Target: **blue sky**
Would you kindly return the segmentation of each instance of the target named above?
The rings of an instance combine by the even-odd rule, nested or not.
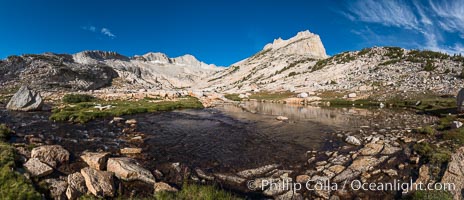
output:
[[[162,1],[134,0],[130,1],[114,0],[69,0],[65,1],[33,0],[18,0],[14,1],[0,0],[0,58],[12,55],[49,52],[64,53],[74,53],[84,50],[99,50],[116,51],[127,56],[138,55],[148,52],[163,52],[172,57],[190,53],[204,62],[227,66],[256,53],[266,44],[279,37],[286,39],[300,31],[307,30],[320,35],[328,54],[333,55],[340,52],[375,46],[398,46],[406,48],[428,49],[450,53],[464,53],[464,1],[460,0],[437,1],[359,0],[344,1],[340,0],[317,1],[303,0],[196,0],[170,0]]]

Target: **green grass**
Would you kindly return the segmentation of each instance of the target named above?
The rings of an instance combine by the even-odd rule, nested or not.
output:
[[[415,200],[451,200],[453,199],[453,195],[449,192],[448,191],[436,190],[427,190],[421,191],[423,190],[416,190],[412,195],[404,199]]]
[[[435,135],[436,131],[434,128],[428,125],[429,126],[422,127],[417,129],[416,131],[421,134],[430,135],[432,136]]]
[[[0,199],[10,200],[19,199],[41,199],[40,194],[36,191],[31,182],[22,175],[14,170],[17,167],[15,163],[15,150],[11,145],[6,142],[6,137],[2,137],[0,143]],[[11,131],[4,125],[0,125],[0,131],[2,134],[2,136],[7,136],[11,134]]]
[[[354,105],[355,106],[378,107],[380,104],[380,102],[368,100],[361,99],[352,101],[351,100],[339,99],[332,99],[328,100],[330,102],[330,106],[339,107],[343,107],[348,106],[350,107]]]
[[[450,160],[451,154],[450,150],[445,149],[437,148],[428,143],[424,142],[425,143],[418,143],[413,146],[413,149],[423,158],[426,163],[428,163],[439,166],[446,163]]]
[[[177,100],[179,101],[172,101],[150,102],[145,100],[133,101],[107,101],[85,102],[69,105],[67,105],[63,108],[59,108],[53,109],[53,113],[50,117],[50,120],[57,121],[67,121],[83,123],[99,118],[120,116],[125,115],[161,111],[169,111],[177,109],[190,108],[203,108],[202,104],[195,98],[191,97],[188,97]],[[97,104],[101,104],[102,106],[111,105],[114,107],[106,110],[101,110],[94,108]]]
[[[444,133],[443,138],[446,140],[450,140],[457,144],[462,145],[464,145],[464,128],[460,127],[462,128],[457,129],[449,130]]]
[[[163,192],[155,194],[155,199],[160,200],[234,200],[239,198],[223,190],[218,189],[214,186],[207,185],[187,184],[184,183],[184,185],[180,191],[175,193]]]
[[[93,96],[85,94],[66,94],[62,99],[63,102],[66,103],[73,103],[90,102],[95,100],[97,99]]]
[[[230,100],[235,101],[240,101],[243,99],[239,98],[239,94],[225,94],[224,97]]]
[[[266,100],[281,100],[295,96],[296,95],[292,92],[286,91],[284,92],[263,92],[255,93],[250,96],[249,95],[249,99]]]

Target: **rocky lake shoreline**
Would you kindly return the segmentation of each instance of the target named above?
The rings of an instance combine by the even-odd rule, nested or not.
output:
[[[232,193],[234,198],[317,199],[390,198],[406,198],[415,192],[406,190],[362,191],[341,187],[347,183],[389,183],[395,181],[417,183],[436,183],[443,179],[455,180],[460,175],[450,174],[447,165],[451,158],[451,152],[447,149],[442,151],[435,147],[452,146],[454,142],[433,140],[432,136],[440,137],[437,124],[451,126],[454,121],[444,122],[442,117],[416,109],[403,107],[333,107],[275,103],[255,101],[216,103],[214,107],[208,108],[133,114],[116,117],[109,116],[93,119],[85,123],[60,122],[51,120],[52,112],[48,111],[23,112],[6,110],[3,105],[0,109],[0,121],[15,133],[8,139],[19,156],[20,170],[47,198],[60,199],[73,199],[90,194],[98,197],[151,198],[153,194],[180,191],[187,184],[210,185]],[[331,184],[333,188],[314,188],[317,182]],[[315,183],[310,187],[296,188],[307,183]],[[445,127],[442,130],[452,130],[457,128]],[[96,107],[106,107],[93,102]],[[438,131],[431,134],[426,131]]]

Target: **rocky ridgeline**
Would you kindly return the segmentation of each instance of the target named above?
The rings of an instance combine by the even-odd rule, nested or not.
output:
[[[128,89],[166,89],[170,90],[180,88],[188,88],[194,86],[213,73],[221,70],[224,68],[209,65],[199,61],[194,57],[190,55],[181,56],[176,58],[169,58],[165,55],[161,53],[149,53],[142,56],[137,56],[130,58],[115,52],[93,51],[85,51],[73,55],[48,53],[35,55],[29,54],[18,56],[11,56],[4,60],[0,60],[0,83],[3,88],[13,88],[25,83],[40,89],[50,91],[54,91],[59,90],[63,91],[94,90],[103,88]]]
[[[308,54],[285,54],[285,51],[279,51],[265,50],[250,58],[235,64],[229,69],[216,75],[218,80],[213,79],[211,88],[225,92],[236,93],[255,90],[308,92],[309,91],[337,91],[364,92],[372,94],[388,94],[397,93],[401,95],[407,95],[411,92],[420,92],[427,91],[442,94],[454,94],[464,82],[461,75],[464,63],[464,57],[458,56],[451,56],[435,52],[426,51],[408,50],[395,47],[375,47],[358,51],[341,53],[329,58],[313,57]]]
[[[319,36],[308,31],[304,31],[287,40],[277,39],[267,45],[258,53],[227,68],[218,67],[198,61],[193,55],[187,55],[171,58],[162,53],[149,53],[140,56],[128,57],[115,52],[93,51],[85,51],[72,55],[47,53],[38,55],[11,56],[0,62],[0,83],[4,88],[13,87],[26,82],[42,89],[51,90],[92,90],[105,88],[134,90],[145,89],[168,90],[185,89],[226,93],[241,93],[255,90],[303,92],[329,90],[374,93],[387,95],[397,91],[403,93],[428,91],[443,94],[455,93],[456,88],[464,83],[461,76],[464,60],[462,56],[454,56],[428,51],[407,50],[395,47],[376,47],[364,49],[360,51],[345,52],[329,57],[325,54],[325,49]]]

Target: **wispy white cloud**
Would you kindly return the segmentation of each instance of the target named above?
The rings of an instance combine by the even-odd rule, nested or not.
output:
[[[115,35],[107,28],[102,28],[101,31],[101,33],[111,38],[115,38],[117,36]]]
[[[432,11],[438,16],[437,19],[440,26],[444,29],[449,32],[456,32],[463,36],[464,34],[464,1],[460,0],[438,1],[439,2],[430,0],[429,3]]]
[[[83,30],[92,32],[97,33],[97,30],[100,30],[99,33],[112,39],[116,38],[116,36],[112,31],[111,33],[110,29],[104,27],[102,28],[101,29],[96,27],[97,26],[93,26],[89,25],[91,26],[81,26],[82,31]]]
[[[425,42],[421,43],[416,43],[418,48],[427,49],[450,53],[457,53],[464,50],[463,45],[458,42],[451,46],[446,46],[443,35],[445,32],[452,33],[457,33],[464,38],[464,1],[460,0],[435,1],[429,0],[429,2],[420,2],[416,0],[411,1],[391,0],[382,1],[370,0],[356,0],[347,2],[347,12],[341,12],[341,14],[351,21],[358,21],[382,25],[382,26],[402,28],[422,35]]]
[[[94,26],[81,26],[81,30],[82,29],[87,31],[96,32],[96,27]]]
[[[353,3],[349,5],[349,9],[350,13],[355,17],[351,19],[374,23],[379,23],[386,26],[401,27],[409,29],[419,29],[419,23],[416,17],[412,11],[409,7],[404,7],[403,3],[399,1],[395,0],[377,1],[371,0],[360,0],[351,2]]]

